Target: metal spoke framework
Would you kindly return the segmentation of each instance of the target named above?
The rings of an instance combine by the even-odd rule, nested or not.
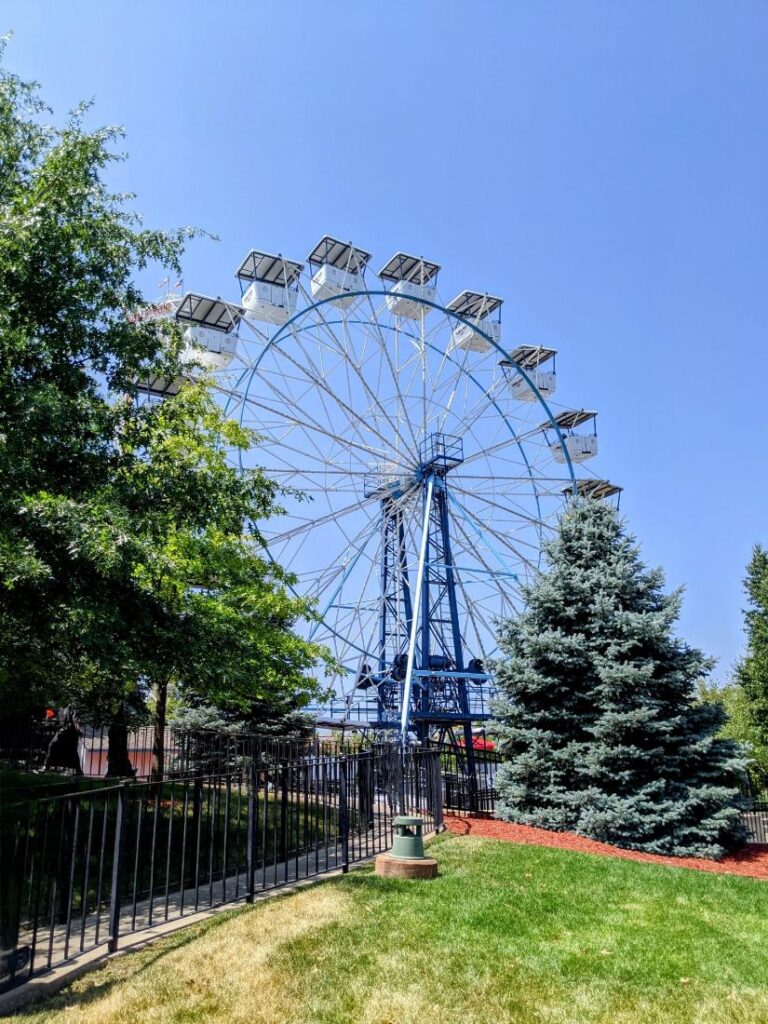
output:
[[[309,266],[261,252],[250,253],[238,271],[244,294],[236,304],[187,295],[176,302],[186,325],[200,308],[207,316],[200,326],[228,332],[227,357],[201,361],[214,378],[226,412],[261,438],[252,452],[238,455],[243,470],[259,464],[286,490],[281,500],[286,514],[259,526],[271,556],[296,577],[296,591],[313,600],[320,618],[303,626],[309,637],[330,647],[342,669],[334,683],[340,700],[323,715],[363,727],[399,729],[403,740],[457,727],[471,759],[471,723],[486,716],[491,681],[486,667],[496,652],[496,621],[520,608],[523,589],[537,574],[543,541],[550,535],[565,494],[580,489],[573,463],[596,453],[596,440],[570,437],[586,416],[550,402],[555,374],[541,370],[554,350],[524,347],[525,358],[514,362],[515,345],[502,346],[499,322],[475,318],[500,308],[501,300],[466,291],[448,305],[436,293],[438,266],[400,253],[384,267],[380,281],[366,281],[368,253],[326,237],[310,253]]]

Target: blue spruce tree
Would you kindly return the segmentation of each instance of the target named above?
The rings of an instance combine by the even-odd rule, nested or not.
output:
[[[575,832],[621,846],[660,854],[717,857],[742,843],[739,782],[745,766],[738,745],[715,736],[725,719],[722,705],[696,703],[696,682],[711,670],[712,662],[673,635],[681,604],[681,593],[665,594],[663,572],[644,567],[634,538],[627,534],[615,510],[603,503],[577,499],[562,516],[558,535],[547,547],[548,568],[526,592],[526,608],[520,617],[501,623],[499,640],[502,657],[495,669],[500,694],[494,728],[506,762],[499,771],[497,816],[509,821]]]

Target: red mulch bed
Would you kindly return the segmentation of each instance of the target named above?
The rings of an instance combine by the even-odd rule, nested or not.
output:
[[[447,829],[454,834],[488,838],[528,845],[544,846],[667,866],[689,868],[708,872],[746,876],[768,881],[768,845],[751,844],[719,861],[696,858],[685,858],[657,855],[619,848],[606,843],[591,840],[569,832],[557,832],[485,818],[455,815],[448,815],[445,819]]]

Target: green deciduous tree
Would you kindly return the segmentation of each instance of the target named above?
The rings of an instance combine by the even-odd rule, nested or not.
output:
[[[256,441],[251,432],[224,418],[203,381],[185,386],[176,397],[140,410],[123,424],[119,465],[109,503],[129,510],[135,549],[129,553],[130,585],[137,589],[143,617],[131,624],[131,639],[155,696],[157,771],[162,771],[162,734],[169,685],[189,701],[207,704],[256,726],[292,712],[318,689],[310,671],[325,658],[323,651],[292,631],[298,617],[311,615],[310,607],[288,590],[292,578],[266,556],[257,523],[278,512],[274,486],[259,469],[237,471],[226,453],[249,448]]]
[[[498,777],[499,815],[509,820],[556,829],[571,829],[588,836],[632,848],[667,854],[717,856],[741,841],[738,781],[743,765],[737,745],[715,736],[724,719],[722,705],[696,703],[696,683],[711,669],[711,661],[673,636],[680,605],[680,593],[663,594],[663,573],[645,569],[637,547],[610,506],[577,499],[562,516],[558,536],[547,546],[547,568],[526,593],[527,605],[520,617],[502,623],[499,640],[502,654],[496,677],[502,696],[497,711],[496,732],[507,760]]]
[[[768,551],[758,544],[754,549],[747,571],[745,586],[749,602],[745,615],[745,627],[747,635],[747,651],[738,668],[737,679],[744,697],[746,714],[757,750],[768,750]]]
[[[101,177],[114,158],[110,148],[121,134],[112,128],[87,133],[83,126],[84,109],[76,112],[60,130],[43,122],[47,112],[35,87],[0,69],[0,603],[0,696],[5,711],[63,698],[67,683],[80,668],[84,647],[74,641],[86,612],[76,609],[73,595],[90,571],[93,580],[104,584],[104,568],[116,557],[105,542],[113,515],[97,495],[114,471],[117,449],[115,438],[124,407],[109,400],[107,390],[130,392],[140,366],[159,355],[159,338],[150,325],[131,322],[124,312],[142,303],[133,281],[136,272],[156,260],[169,267],[177,267],[185,233],[172,235],[144,230],[127,208],[126,197],[110,194]]]
[[[274,485],[257,469],[235,472],[226,453],[253,446],[256,439],[223,416],[202,378],[162,403],[137,402],[136,381],[152,373],[178,377],[180,340],[172,327],[131,315],[144,304],[134,282],[137,272],[154,263],[177,273],[186,231],[170,234],[142,229],[125,196],[111,194],[103,180],[120,133],[114,129],[86,131],[81,109],[59,130],[43,123],[45,112],[34,87],[0,69],[0,699],[4,713],[39,709],[44,703],[72,704],[107,721],[125,722],[153,691],[160,744],[167,687],[173,682],[186,697],[253,720],[295,711],[316,687],[312,671],[325,655],[292,631],[297,618],[311,611],[289,591],[291,579],[265,554],[257,522],[279,512]]]
[[[721,737],[735,741],[742,746],[752,772],[756,770],[757,775],[768,776],[768,746],[765,741],[765,733],[755,725],[750,701],[737,677],[722,684],[704,679],[699,682],[698,699],[704,702],[721,704],[725,711],[726,719],[719,732]]]

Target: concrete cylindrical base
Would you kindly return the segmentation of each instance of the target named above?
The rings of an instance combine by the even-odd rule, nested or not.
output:
[[[415,859],[394,857],[389,854],[385,853],[376,857],[375,866],[375,874],[384,877],[415,879],[427,879],[436,878],[438,871],[438,865],[436,860],[432,858],[423,858]]]

